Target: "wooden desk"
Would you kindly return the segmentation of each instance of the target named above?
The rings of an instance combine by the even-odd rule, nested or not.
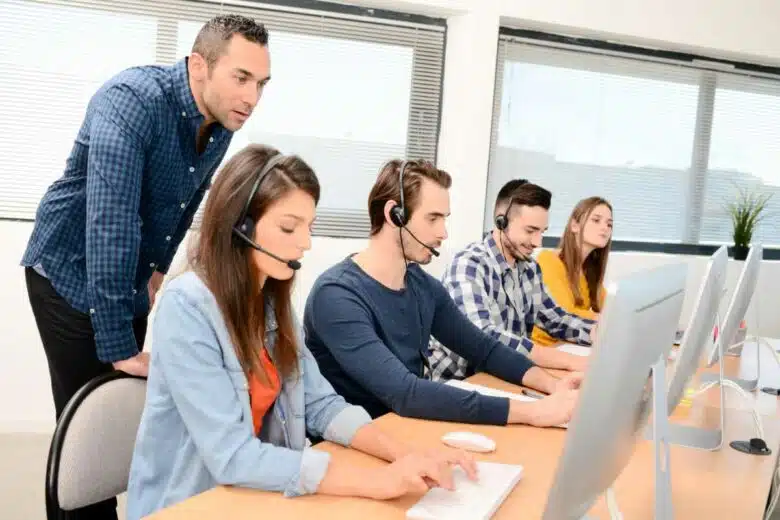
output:
[[[780,427],[776,419],[764,420],[766,441],[773,450],[772,456],[750,456],[737,452],[726,445],[719,452],[707,452],[676,447],[671,447],[671,462],[673,497],[676,517],[682,519],[757,519],[762,517],[777,457],[777,448],[780,444]],[[495,515],[496,520],[521,518],[528,519],[541,518],[565,440],[566,430],[533,428],[526,426],[494,427],[405,419],[392,413],[375,420],[377,424],[389,432],[414,441],[417,446],[441,446],[439,439],[444,433],[455,430],[467,430],[485,434],[497,441],[497,450],[491,454],[475,456],[479,460],[521,464],[525,470],[523,478]],[[413,496],[382,502],[364,499],[312,496],[287,499],[278,494],[243,489],[218,487],[151,516],[151,520],[190,520],[220,518],[255,520],[259,515],[282,518],[404,519],[406,510],[420,498]],[[616,498],[625,517],[632,520],[652,519],[654,455],[652,442],[640,440],[631,461],[615,483]],[[755,431],[750,411],[729,410],[726,436],[727,440],[753,438]],[[316,447],[329,452],[336,457],[362,465],[383,464],[372,457],[328,443],[322,443]],[[710,424],[718,420],[718,409],[702,405],[682,420],[690,424]],[[518,391],[517,387],[481,373],[469,381],[510,391]],[[602,499],[591,512],[601,518],[608,518]]]

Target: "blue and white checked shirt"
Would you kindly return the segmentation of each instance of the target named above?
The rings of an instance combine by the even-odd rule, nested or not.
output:
[[[529,339],[536,323],[552,336],[567,341],[587,345],[591,344],[590,331],[595,322],[569,313],[557,305],[545,289],[539,265],[532,259],[526,262],[519,261],[514,269],[510,267],[489,231],[481,241],[475,242],[456,254],[443,277],[442,282],[459,309],[474,323],[487,333],[516,350],[528,353],[533,347],[533,342]],[[467,361],[431,338],[429,346],[429,356],[432,380],[462,379],[472,374]]]
[[[186,57],[172,66],[142,66],[124,70],[104,84],[91,99],[62,176],[49,187],[38,207],[34,229],[21,263],[36,268],[48,277],[56,291],[75,309],[91,314],[98,358],[105,363],[132,357],[138,352],[132,326],[133,317],[149,313],[148,280],[155,271],[166,273],[218,166],[226,153],[233,134],[219,124],[215,125],[204,152],[199,156],[196,150],[196,136],[204,117],[199,111],[189,86],[187,64]]]

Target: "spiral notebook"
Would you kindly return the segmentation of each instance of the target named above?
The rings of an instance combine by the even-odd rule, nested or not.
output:
[[[523,476],[523,466],[485,462],[478,462],[478,482],[470,481],[461,467],[456,467],[453,472],[455,490],[451,491],[440,488],[432,488],[412,507],[407,511],[406,518],[412,520],[490,520]]]

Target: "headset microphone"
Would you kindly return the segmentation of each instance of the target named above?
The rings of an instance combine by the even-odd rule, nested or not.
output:
[[[440,254],[437,250],[421,241],[410,231],[406,225],[408,222],[408,216],[406,210],[404,198],[404,192],[403,177],[408,161],[403,161],[400,166],[399,175],[400,205],[393,206],[390,211],[390,220],[397,226],[407,231],[411,237],[421,245],[430,251],[434,256],[438,257]]]
[[[295,270],[299,270],[302,266],[300,262],[296,260],[286,260],[276,255],[265,249],[256,243],[238,229],[234,228],[233,230],[236,235],[245,241],[248,245],[257,250],[269,256],[274,259],[287,265],[291,269]]]
[[[408,228],[404,226],[404,228],[412,238],[416,241],[421,245],[430,251],[434,256],[438,257],[440,254],[437,250],[419,240]]]
[[[296,260],[286,260],[268,251],[253,241],[250,237],[254,235],[255,222],[249,214],[251,203],[261,184],[271,170],[285,159],[284,154],[278,153],[268,160],[258,175],[249,193],[237,224],[232,229],[234,234],[243,240],[246,244],[278,261],[287,265],[290,269],[297,270],[301,268],[301,263]]]

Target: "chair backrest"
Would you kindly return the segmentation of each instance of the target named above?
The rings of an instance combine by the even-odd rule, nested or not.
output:
[[[67,404],[57,424],[50,448],[47,466],[46,486],[47,504],[58,510],[68,511],[111,498],[126,491],[136,436],[145,402],[146,379],[115,371],[97,377],[80,389]],[[53,514],[49,511],[50,520]]]

